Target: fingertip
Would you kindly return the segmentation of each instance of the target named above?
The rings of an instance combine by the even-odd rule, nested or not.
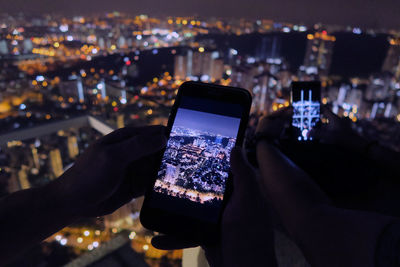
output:
[[[196,247],[199,245],[195,242],[179,239],[173,236],[163,235],[157,235],[159,236],[154,236],[151,240],[151,242],[152,246],[158,249],[163,250],[168,250],[183,249],[187,248]]]
[[[162,242],[162,238],[161,241],[161,245],[160,242],[160,236],[154,236],[151,240],[151,245],[156,248],[159,249],[163,249]]]

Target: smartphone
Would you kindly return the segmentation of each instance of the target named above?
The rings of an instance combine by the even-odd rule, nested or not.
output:
[[[311,131],[320,120],[320,99],[321,83],[318,81],[313,81],[311,82],[292,82],[292,88],[291,99],[293,110],[292,126],[293,134],[294,139],[300,142],[304,142],[313,141],[314,139]]]
[[[160,164],[155,182],[146,194],[140,215],[140,219],[143,226],[151,230],[184,238],[204,243],[213,241],[217,235],[222,212],[232,191],[232,184],[230,172],[230,152],[236,146],[242,145],[248,120],[251,103],[251,94],[244,89],[194,82],[185,82],[180,87],[174,104],[171,111],[167,127],[168,139],[166,148],[160,160]]]

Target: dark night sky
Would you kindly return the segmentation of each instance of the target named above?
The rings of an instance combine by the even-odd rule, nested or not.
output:
[[[200,1],[178,0],[35,0],[0,0],[0,12],[16,12],[20,11],[33,13],[60,12],[67,14],[77,14],[94,13],[114,10],[128,12],[133,14],[144,13],[151,15],[192,15],[209,16],[232,17],[263,18],[270,18],[281,21],[312,23],[317,22],[346,25],[395,28],[400,29],[400,4],[399,0],[273,0],[204,0]]]
[[[183,127],[196,130],[205,131],[224,136],[231,137],[236,137],[241,119],[230,117],[202,112],[187,109],[179,108],[175,119],[174,126]]]

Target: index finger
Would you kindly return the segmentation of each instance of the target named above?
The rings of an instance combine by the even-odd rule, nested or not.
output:
[[[190,248],[199,246],[199,244],[195,242],[187,240],[184,240],[176,237],[165,235],[159,235],[152,238],[151,243],[155,248],[162,250],[172,250]]]
[[[112,154],[118,156],[122,160],[127,163],[129,163],[144,157],[149,156],[156,153],[161,151],[166,146],[167,140],[164,134],[157,133],[145,134],[138,135],[117,144],[112,145],[112,148],[107,148],[112,151]]]
[[[131,127],[126,127],[119,129],[116,130],[100,139],[99,138],[99,143],[107,145],[120,142],[135,136],[142,134],[146,135],[149,134],[149,135],[157,133],[164,133],[164,131],[165,127],[161,125],[155,125],[157,126],[153,126]]]

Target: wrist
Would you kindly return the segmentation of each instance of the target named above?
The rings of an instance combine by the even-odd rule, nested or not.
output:
[[[263,150],[275,150],[276,148],[275,143],[270,141],[271,140],[263,139],[259,139],[256,144],[256,151]]]
[[[46,202],[46,206],[50,209],[50,211],[64,218],[74,220],[78,218],[79,211],[78,207],[80,207],[79,203],[76,203],[72,197],[67,194],[67,188],[65,188],[61,182],[61,180],[65,174],[55,180],[44,186],[39,188],[38,194],[40,198],[41,196],[42,201]]]

